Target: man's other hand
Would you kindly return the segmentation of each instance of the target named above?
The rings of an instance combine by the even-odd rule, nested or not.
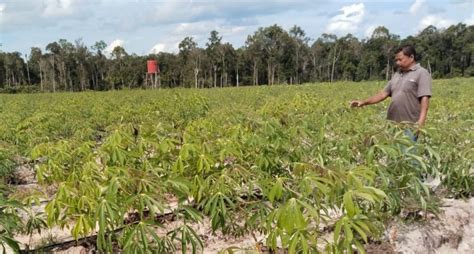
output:
[[[350,107],[361,107],[365,104],[362,103],[364,102],[359,100],[355,100],[350,102]]]

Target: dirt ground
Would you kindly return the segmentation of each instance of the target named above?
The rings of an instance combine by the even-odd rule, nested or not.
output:
[[[436,216],[431,214],[422,217],[425,219],[413,222],[393,221],[388,227],[381,241],[371,243],[366,246],[368,253],[450,253],[473,253],[474,247],[474,197],[467,200],[443,199],[440,206],[440,213]],[[202,223],[193,225],[194,230],[202,237],[205,247],[203,253],[216,253],[225,249],[234,247],[249,250],[260,251],[265,237],[261,235],[247,235],[237,238],[223,236],[221,233],[213,234],[208,220],[204,220]],[[17,234],[16,239],[21,242],[24,248],[27,243],[33,248],[51,241],[60,242],[71,240],[69,229],[53,228],[31,236]],[[38,188],[35,179],[31,174],[32,168],[25,167],[17,173],[20,180],[17,184],[17,194],[27,195],[32,190]],[[82,254],[94,252],[82,246],[76,246],[66,249],[57,249],[54,253]],[[166,228],[175,228],[180,222],[174,221],[167,223]],[[170,202],[170,211],[177,205]],[[37,209],[44,210],[44,204],[40,204]],[[249,253],[243,251],[239,253]]]
[[[367,253],[405,253],[409,254],[414,253],[471,253],[474,248],[474,198],[467,200],[462,200],[444,199],[441,206],[441,211],[438,216],[430,215],[420,222],[412,223],[393,222],[387,229],[384,237],[381,241],[367,244]],[[255,251],[259,250],[261,246],[259,242],[264,242],[264,236],[260,235],[253,236],[249,235],[237,238],[227,237],[220,234],[212,234],[208,221],[206,219],[204,222],[193,226],[198,234],[202,236],[205,248],[203,253],[216,253],[227,248],[234,247]],[[81,246],[76,246],[63,250],[58,249],[54,253],[71,254],[84,254],[93,252]],[[66,236],[69,232],[52,230],[47,233],[56,233],[56,239]],[[42,240],[39,235],[33,242]],[[177,226],[175,221],[168,226]],[[19,239],[24,241],[27,239],[19,237]],[[249,253],[244,251],[236,253]]]
[[[389,236],[389,241],[394,247],[396,253],[467,253],[473,253],[474,247],[474,198],[466,200],[443,199],[438,216],[428,216],[426,220],[419,223],[414,223],[407,225],[398,223],[388,228]]]

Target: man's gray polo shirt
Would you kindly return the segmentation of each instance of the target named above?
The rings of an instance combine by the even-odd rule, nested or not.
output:
[[[421,98],[425,96],[431,97],[432,93],[432,80],[430,75],[427,70],[423,68],[417,63],[406,72],[396,72],[385,88],[384,90],[388,93],[392,100],[387,113],[387,119],[398,122],[406,121],[416,123],[419,119],[421,108]]]

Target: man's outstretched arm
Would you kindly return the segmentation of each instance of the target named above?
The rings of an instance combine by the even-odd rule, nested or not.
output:
[[[364,100],[357,100],[351,101],[350,106],[353,107],[360,107],[364,106],[378,103],[386,99],[390,95],[384,90],[381,91],[375,95]]]

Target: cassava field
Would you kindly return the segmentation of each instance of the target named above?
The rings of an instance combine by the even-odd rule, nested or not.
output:
[[[368,96],[383,88],[385,82],[314,84],[294,86],[269,86],[195,90],[183,89],[40,94],[0,95],[0,178],[3,188],[0,197],[0,243],[10,251],[46,251],[77,244],[102,252],[145,253],[182,252],[206,252],[213,234],[225,239],[249,236],[256,241],[250,246],[223,246],[222,252],[231,253],[247,247],[249,252],[270,251],[297,253],[365,251],[370,244],[383,242],[386,225],[395,218],[412,221],[424,220],[427,214],[437,214],[440,198],[470,198],[474,191],[473,159],[474,154],[474,83],[472,79],[435,80],[427,123],[415,144],[403,133],[414,126],[391,124],[384,119],[389,101],[368,107],[349,109],[349,100]],[[66,232],[66,238],[55,236],[53,232]],[[209,228],[203,234],[201,227]]]

